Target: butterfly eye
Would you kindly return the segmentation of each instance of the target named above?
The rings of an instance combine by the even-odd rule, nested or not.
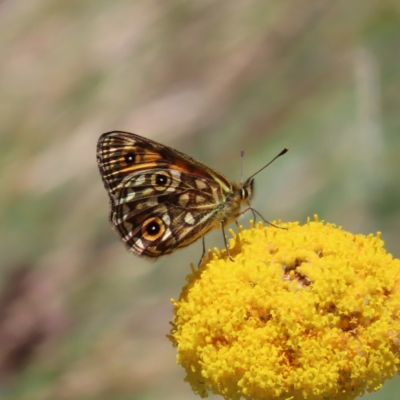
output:
[[[254,193],[254,179],[249,180],[251,181],[246,181],[244,184],[240,189],[240,198],[243,200],[251,199],[253,197]]]
[[[163,222],[158,218],[150,218],[144,222],[142,229],[142,232],[143,236],[146,240],[153,241],[157,239],[162,236],[165,231],[165,228]]]
[[[134,163],[135,161],[135,154],[133,153],[127,153],[124,157],[126,164],[128,164],[129,165]]]

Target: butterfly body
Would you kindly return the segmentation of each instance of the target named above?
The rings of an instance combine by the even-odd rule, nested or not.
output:
[[[211,168],[187,155],[174,149],[138,135],[125,132],[115,131],[103,134],[99,139],[97,149],[97,159],[100,172],[111,203],[110,220],[129,249],[135,254],[154,258],[167,254],[192,243],[213,229],[220,229],[237,219],[241,211],[241,206],[248,203],[254,192],[254,179],[248,179],[244,184],[233,184],[225,177]]]

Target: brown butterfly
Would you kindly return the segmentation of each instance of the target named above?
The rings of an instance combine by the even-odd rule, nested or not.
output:
[[[204,235],[213,229],[222,228],[236,220],[241,213],[241,204],[247,204],[246,210],[254,211],[249,202],[254,195],[254,176],[277,158],[287,152],[287,147],[270,162],[241,184],[234,184],[221,174],[204,164],[177,150],[132,133],[116,131],[103,134],[99,139],[97,147],[97,162],[106,189],[111,201],[111,209],[110,220],[129,249],[137,255],[154,258],[171,253],[180,248],[187,246],[202,237],[204,254]]]

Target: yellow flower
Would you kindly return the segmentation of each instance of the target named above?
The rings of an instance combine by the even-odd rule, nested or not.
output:
[[[397,373],[400,363],[400,261],[385,252],[379,232],[376,236],[353,235],[330,224],[323,224],[316,216],[314,221],[301,226],[297,223],[284,224],[287,230],[264,226],[260,223],[248,230],[242,230],[230,240],[230,252],[234,261],[227,259],[224,251],[217,250],[206,258],[198,270],[193,267],[178,301],[172,300],[174,307],[174,320],[169,338],[177,348],[177,360],[186,370],[186,378],[195,393],[207,398],[209,392],[222,395],[226,399],[353,399],[367,391],[378,390],[386,379]]]

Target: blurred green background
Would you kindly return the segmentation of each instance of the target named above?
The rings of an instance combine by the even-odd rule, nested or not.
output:
[[[201,253],[201,242],[154,262],[130,256],[108,223],[108,199],[96,167],[95,146],[100,133],[117,129],[130,131],[160,141],[195,157],[235,180],[240,180],[240,151],[245,149],[245,175],[250,175],[288,145],[291,151],[257,176],[254,205],[268,220],[301,221],[315,214],[352,232],[365,234],[381,231],[388,251],[399,258],[400,188],[400,4],[399,0],[355,1],[293,0],[277,2],[255,0],[187,1],[135,0],[94,1],[4,0],[0,3],[0,130],[1,237],[0,322],[0,399],[30,400],[77,399],[194,399],[180,366],[175,365],[175,351],[166,338],[172,309],[170,297],[178,298],[191,262],[197,263]],[[400,385],[398,376],[367,399],[379,400],[396,398]],[[223,246],[220,231],[206,236],[206,247]],[[240,222],[246,227],[252,215],[245,215]]]

